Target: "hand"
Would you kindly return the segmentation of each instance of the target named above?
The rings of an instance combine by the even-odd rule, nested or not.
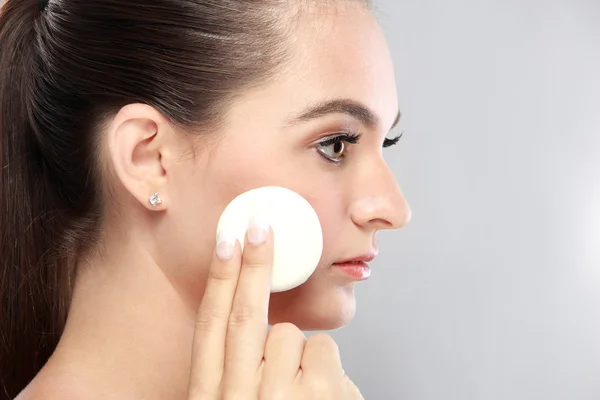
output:
[[[363,398],[354,383],[344,374],[337,345],[331,337],[325,334],[316,334],[307,339],[297,327],[289,323],[275,325],[268,330],[268,310],[273,254],[273,240],[271,228],[255,220],[249,227],[243,254],[239,243],[235,242],[229,253],[226,244],[219,244],[211,264],[205,293],[198,312],[194,337],[193,354],[188,400],[228,400],[232,399],[271,400],[279,399],[294,400],[323,399],[358,400]],[[219,258],[217,254],[228,253],[230,257]]]

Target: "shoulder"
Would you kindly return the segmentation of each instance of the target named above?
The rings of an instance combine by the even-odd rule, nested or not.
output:
[[[93,399],[91,393],[87,392],[84,388],[79,385],[68,384],[63,380],[48,379],[42,376],[38,376],[13,400],[76,400]]]
[[[60,390],[52,385],[30,385],[24,389],[14,400],[56,400],[60,399],[67,400],[75,400],[77,397],[73,394],[67,394],[64,390]]]

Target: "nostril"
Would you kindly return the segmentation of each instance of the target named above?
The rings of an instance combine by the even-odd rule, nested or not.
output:
[[[385,218],[373,218],[375,219],[371,219],[369,223],[377,229],[380,230],[385,230],[394,229],[395,225],[392,221]]]

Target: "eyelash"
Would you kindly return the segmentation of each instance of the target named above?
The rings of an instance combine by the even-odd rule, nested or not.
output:
[[[384,141],[383,146],[385,148],[393,146],[397,144],[403,136],[404,132],[401,132],[399,135],[391,139],[386,138]]]
[[[329,157],[318,149],[331,146],[339,143],[358,144],[362,136],[363,135],[356,131],[350,131],[333,137],[331,137],[323,140],[316,145],[320,155],[328,161],[336,164],[340,164],[343,157],[343,153],[339,160],[335,160]],[[387,148],[396,145],[403,136],[403,131],[401,134],[392,139],[386,138],[384,139],[383,148]]]

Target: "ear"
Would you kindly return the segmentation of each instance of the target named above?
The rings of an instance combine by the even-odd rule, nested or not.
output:
[[[161,113],[149,106],[141,104],[131,104],[122,108],[114,118],[109,130],[107,139],[109,151],[109,157],[118,178],[129,193],[147,209],[155,211],[165,211],[168,205],[168,198],[167,171],[164,167],[163,155],[170,138],[174,132],[171,126]],[[158,204],[153,205],[151,199],[156,192],[161,200]]]

